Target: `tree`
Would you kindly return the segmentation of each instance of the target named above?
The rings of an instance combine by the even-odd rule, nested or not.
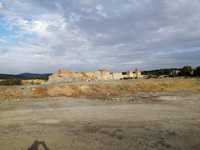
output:
[[[200,66],[198,66],[194,71],[194,76],[200,76]]]
[[[191,76],[191,72],[192,70],[191,66],[184,66],[179,73],[180,76]]]
[[[1,81],[0,80],[0,85],[21,85],[22,84],[22,80],[20,79],[15,78],[11,78],[9,79],[5,79]]]

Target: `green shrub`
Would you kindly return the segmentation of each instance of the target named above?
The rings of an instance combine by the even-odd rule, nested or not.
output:
[[[200,76],[200,66],[198,66],[194,71],[194,76]]]
[[[191,66],[184,66],[180,71],[178,75],[181,76],[191,76],[191,72],[192,70]]]
[[[11,78],[9,79],[5,79],[1,81],[0,80],[0,85],[21,85],[22,84],[22,80],[20,79],[15,78]]]
[[[147,79],[148,78],[149,79],[154,77],[152,75],[148,75]]]
[[[123,77],[123,80],[126,80],[133,79],[133,77]]]

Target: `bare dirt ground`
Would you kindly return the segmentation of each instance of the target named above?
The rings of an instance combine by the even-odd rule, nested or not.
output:
[[[172,88],[165,91],[138,91],[129,93],[125,93],[105,99],[90,99],[83,97],[76,98],[70,97],[37,98],[8,100],[0,101],[0,150],[132,150],[155,150],[159,149],[163,150],[167,149],[178,150],[200,150],[200,96],[199,87],[194,88]]]

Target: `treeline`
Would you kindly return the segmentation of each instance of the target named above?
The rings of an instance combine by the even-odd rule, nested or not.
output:
[[[21,85],[22,84],[22,80],[20,79],[15,78],[11,78],[9,79],[4,79],[0,81],[0,85]]]
[[[165,69],[161,69],[146,71],[142,71],[142,75],[146,75],[161,76],[167,76],[171,77],[180,76],[186,76],[195,77],[200,76],[200,66],[197,67],[193,69],[192,68],[191,66],[185,66],[182,68],[173,68]]]
[[[180,76],[192,76],[197,77],[195,76],[200,76],[200,66],[199,66],[194,69],[193,70],[191,66],[184,66],[180,71],[178,74]]]
[[[0,74],[0,85],[20,85],[24,84],[22,82],[22,80],[31,80],[38,79],[47,81],[49,76],[50,74],[51,76],[51,73],[43,74],[26,73],[25,73],[17,75],[7,74]],[[31,84],[34,84],[33,80]],[[36,84],[38,84],[37,82]]]
[[[22,76],[9,74],[0,74],[0,79],[6,79],[15,78],[22,79],[24,77]]]
[[[177,70],[181,70],[181,68],[170,68],[168,69],[160,69],[147,71],[143,71],[141,72],[143,76],[144,75],[154,75],[159,76],[164,75],[168,75],[172,72]]]
[[[5,79],[16,78],[26,80],[35,79],[48,80],[48,78],[51,74],[52,73],[44,74],[38,74],[28,73],[25,73],[16,75],[10,74],[0,74],[0,79]]]

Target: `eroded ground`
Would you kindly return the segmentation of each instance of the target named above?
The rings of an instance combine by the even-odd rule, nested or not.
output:
[[[85,96],[77,98],[67,97],[40,98],[7,100],[0,101],[0,150],[87,150],[155,150],[159,149],[186,150],[196,150],[200,149],[200,97],[199,87],[193,88],[169,89],[166,91],[138,91],[129,93],[125,93],[105,99],[89,99]]]

